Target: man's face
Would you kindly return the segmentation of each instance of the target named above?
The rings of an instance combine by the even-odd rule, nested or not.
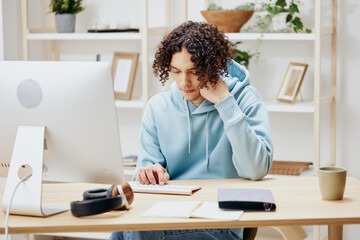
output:
[[[204,97],[200,93],[200,83],[197,79],[199,77],[195,75],[196,71],[194,64],[190,59],[192,55],[188,52],[186,48],[182,48],[182,50],[173,54],[172,59],[170,64],[171,68],[171,73],[176,82],[179,89],[182,93],[185,99],[192,102],[197,105],[198,105],[204,101]]]

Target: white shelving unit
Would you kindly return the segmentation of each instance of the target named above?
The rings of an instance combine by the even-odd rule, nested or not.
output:
[[[275,100],[265,100],[269,112],[308,113],[313,114],[314,162],[314,174],[316,174],[316,170],[320,165],[320,112],[323,106],[330,105],[331,113],[330,112],[331,152],[331,162],[334,166],[336,162],[336,73],[336,39],[337,7],[337,0],[332,0],[332,23],[330,27],[322,27],[322,0],[314,0],[315,5],[314,12],[314,17],[315,27],[313,33],[309,34],[305,33],[230,33],[226,34],[231,41],[254,41],[259,39],[263,41],[285,41],[306,41],[312,43],[314,47],[314,89],[312,101],[299,102],[295,104],[280,103]],[[122,41],[127,40],[141,41],[141,56],[149,56],[149,34],[164,34],[168,29],[170,18],[169,13],[170,5],[169,1],[165,1],[166,7],[165,27],[161,28],[149,28],[148,23],[148,0],[141,0],[141,27],[139,33],[74,33],[68,34],[51,32],[53,33],[35,31],[28,28],[28,0],[22,0],[23,45],[23,60],[29,60],[29,41],[51,41],[51,46],[52,60],[58,60],[57,41],[112,40]],[[328,96],[321,97],[320,93],[321,87],[322,37],[326,35],[331,35],[331,90]],[[141,72],[142,70],[142,95],[140,99],[134,99],[130,101],[117,101],[116,106],[120,108],[126,108],[143,109],[149,97],[149,63],[147,57],[142,57]],[[187,20],[187,14],[188,4],[187,0],[182,0],[181,15],[183,21]]]
[[[28,23],[28,0],[21,0],[22,14],[23,53],[23,60],[30,60],[29,51],[29,41],[51,41],[51,60],[59,60],[59,57],[57,49],[57,41],[74,41],[105,40],[103,41],[109,40],[124,41],[128,40],[141,41],[141,56],[149,56],[149,36],[159,34],[163,35],[169,30],[169,21],[170,17],[169,14],[170,2],[165,0],[165,26],[163,27],[149,28],[148,21],[148,0],[141,0],[140,6],[141,24],[139,33],[124,33],[126,32],[117,33],[56,33],[55,26],[54,28],[34,29],[30,29]],[[142,87],[142,94],[141,99],[137,99],[126,101],[116,101],[116,106],[120,108],[144,108],[149,98],[149,66],[148,57],[141,57]]]

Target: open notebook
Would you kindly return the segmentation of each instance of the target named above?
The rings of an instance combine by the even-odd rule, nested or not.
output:
[[[190,195],[195,191],[201,189],[201,186],[179,185],[166,184],[161,186],[162,185],[145,185],[141,184],[138,182],[129,182],[129,184],[134,192],[143,193],[167,194],[186,195]]]
[[[147,211],[143,213],[142,217],[156,217],[179,218],[206,218],[210,219],[233,220],[238,220],[243,213],[243,211],[233,211],[220,209],[217,202],[197,201],[159,201],[152,205]]]

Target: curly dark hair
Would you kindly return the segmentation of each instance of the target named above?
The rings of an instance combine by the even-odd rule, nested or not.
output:
[[[184,46],[191,55],[192,55],[191,60],[194,64],[195,68],[195,73],[198,77],[198,81],[200,81],[200,88],[207,87],[207,82],[211,85],[216,84],[219,75],[223,74],[227,75],[227,65],[231,58],[231,47],[228,39],[222,31],[219,31],[215,25],[204,22],[197,22],[187,21],[176,28],[170,33],[164,37],[163,41],[159,44],[158,49],[155,55],[155,59],[152,66],[156,77],[160,76],[160,81],[163,85],[169,78],[169,72],[171,68],[170,64],[174,53],[180,52]]]

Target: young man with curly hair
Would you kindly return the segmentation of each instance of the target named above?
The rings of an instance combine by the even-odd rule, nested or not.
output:
[[[217,27],[211,24],[188,21],[176,28],[162,40],[158,48],[153,65],[155,75],[160,77],[160,82],[165,83],[171,74],[175,82],[171,86],[171,91],[160,93],[150,99],[145,113],[144,113],[140,135],[140,150],[138,163],[136,169],[136,180],[143,184],[165,184],[168,180],[185,179],[209,179],[242,178],[258,180],[264,177],[268,172],[272,163],[273,150],[268,117],[265,104],[257,90],[249,84],[249,72],[243,67],[231,59],[231,49],[228,41],[223,32],[218,31]],[[242,239],[242,229],[201,229],[195,230],[134,232],[113,233],[111,239],[122,239],[126,238],[139,239]]]

